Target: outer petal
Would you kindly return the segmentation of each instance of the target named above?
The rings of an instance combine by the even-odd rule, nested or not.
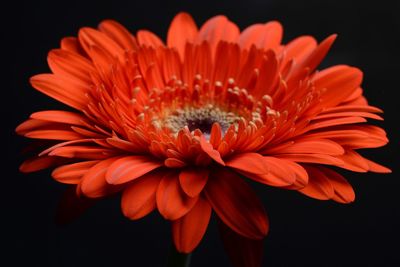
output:
[[[167,43],[168,47],[175,47],[179,54],[182,60],[184,56],[185,44],[188,42],[193,43],[198,32],[197,26],[192,18],[189,14],[182,12],[175,16],[169,28],[167,38]]]
[[[50,74],[40,74],[35,76],[31,77],[30,82],[33,87],[42,93],[47,95],[59,101],[76,109],[80,110],[86,107],[88,101],[85,95],[89,88],[81,84],[75,83],[66,79],[58,77],[54,75]]]
[[[80,82],[90,85],[92,82],[90,75],[90,73],[95,71],[94,67],[88,59],[75,53],[60,49],[54,49],[49,52],[48,57],[48,62],[51,69],[54,74],[65,77],[69,79],[74,79]]]
[[[113,184],[120,184],[128,182],[140,177],[145,174],[161,166],[161,163],[153,160],[151,158],[144,156],[128,156],[120,159],[114,162],[109,168],[106,174],[106,179],[108,183]]]
[[[254,44],[257,48],[265,49],[265,50],[277,48],[279,46],[282,39],[283,31],[282,25],[276,21],[272,21],[265,24],[255,24],[248,27],[242,32],[238,40],[240,46],[245,49],[249,49]]]
[[[299,138],[293,141],[291,145],[285,145],[280,149],[274,149],[273,154],[295,154],[310,153],[314,153],[318,152],[319,154],[336,155],[341,155],[345,152],[343,148],[337,143],[328,139],[318,138],[310,138],[304,137],[306,138]],[[270,154],[272,151],[267,150]]]
[[[99,28],[101,32],[103,32],[109,37],[113,40],[122,48],[126,50],[136,50],[137,48],[137,43],[133,35],[123,26],[117,22],[112,20],[105,20],[100,23]]]
[[[238,154],[231,157],[226,161],[226,166],[227,166],[243,171],[250,173],[257,174],[267,174],[269,170],[263,158],[264,157],[257,153],[241,153],[243,154]]]
[[[313,50],[317,47],[317,43],[315,39],[313,37],[309,36],[301,36],[289,42],[284,48],[286,61],[293,59],[297,62],[300,63],[311,54]]]
[[[263,252],[263,240],[254,240],[246,238],[240,235],[233,231],[220,220],[218,220],[219,231],[221,238],[223,242],[224,248],[228,255],[234,267],[260,267],[262,262]]]
[[[85,175],[88,170],[100,161],[94,161],[86,161],[65,165],[61,166],[55,169],[52,173],[52,177],[56,180],[62,183],[71,184],[78,184],[80,181],[83,175]]]
[[[158,172],[153,172],[143,176],[139,179],[134,182],[125,189],[122,195],[121,206],[123,212],[125,216],[132,220],[140,219],[148,214],[156,208],[156,192],[159,184],[162,177],[162,173]]]
[[[137,32],[137,39],[140,45],[143,46],[147,46],[155,48],[162,46],[164,46],[163,42],[161,40],[158,36],[151,32],[146,30],[141,30]]]
[[[88,27],[83,27],[85,28],[80,29],[78,36],[79,40],[86,52],[90,55],[91,53],[91,47],[94,46],[98,47],[112,57],[121,56],[123,55],[124,51],[115,41],[102,32]]]
[[[219,41],[223,41],[232,42],[236,41],[240,31],[236,25],[230,21],[224,16],[215,16],[207,21],[201,28],[199,33],[197,37],[197,43],[201,43],[206,40],[210,45],[212,51],[215,49]]]
[[[76,125],[82,126],[86,126],[85,122],[84,124],[83,122],[87,119],[81,115],[77,113],[67,111],[55,110],[48,110],[44,111],[41,111],[33,113],[30,117],[34,119],[51,122],[62,123]]]
[[[19,169],[22,172],[26,173],[38,171],[48,168],[62,162],[62,159],[58,157],[52,156],[41,156],[39,157],[35,157],[25,160],[21,165]]]
[[[159,211],[164,218],[170,220],[176,220],[180,218],[190,211],[196,203],[199,197],[192,198],[186,195],[182,190],[179,184],[178,174],[174,172],[170,172],[162,178],[157,190],[156,197],[157,206]]]
[[[320,171],[322,171],[329,180],[332,185],[334,189],[335,195],[331,198],[334,200],[341,203],[349,203],[354,201],[355,197],[355,193],[352,187],[344,177],[338,173],[334,171],[327,168],[321,167],[320,166]]]
[[[321,200],[327,200],[333,197],[335,193],[334,188],[328,178],[323,171],[319,168],[307,165],[303,167],[307,170],[309,177],[309,183],[303,188],[298,191],[310,197]]]
[[[330,36],[321,42],[306,59],[299,64],[298,64],[295,69],[291,75],[291,79],[295,80],[299,78],[299,74],[300,76],[307,68],[309,73],[313,72],[316,68],[321,62],[324,58],[335,40],[337,35],[335,35],[335,34]]]
[[[93,198],[102,197],[118,191],[121,187],[111,185],[106,182],[105,174],[112,163],[119,159],[119,157],[114,157],[101,161],[90,169],[82,178],[80,185],[80,189],[83,193],[85,195]]]
[[[197,246],[203,237],[207,229],[211,214],[211,208],[207,201],[201,198],[200,197],[196,204],[186,215],[181,218],[177,220],[172,222],[172,232],[174,243],[178,251],[182,253],[189,253],[193,251]]]
[[[284,186],[290,186],[296,182],[296,170],[294,165],[289,165],[288,160],[283,160],[278,158],[272,157],[263,157],[263,161],[265,165],[269,167],[269,173],[260,174],[256,174],[248,172],[240,172],[244,175],[249,178],[261,183],[273,186],[281,187]],[[289,167],[292,166],[293,168]]]
[[[261,239],[267,234],[269,226],[268,220],[262,204],[250,186],[234,173],[226,169],[220,169],[210,174],[210,178],[205,191],[206,196],[214,210],[222,221],[237,233],[251,239]]]
[[[369,166],[369,171],[380,173],[391,173],[392,171],[388,168],[377,163],[370,160],[364,158],[364,159],[367,163]]]
[[[209,174],[209,170],[204,168],[197,169],[193,168],[189,168],[182,170],[179,175],[179,178],[180,184],[183,190],[188,196],[193,197],[197,196],[203,189],[206,184],[208,180]]]
[[[64,37],[61,41],[60,48],[63,50],[71,52],[82,56],[87,57],[87,55],[86,53],[80,44],[77,37]]]
[[[321,103],[320,105],[326,108],[333,107],[340,103],[353,93],[360,85],[362,80],[363,74],[359,69],[347,66],[339,65],[324,70],[316,74],[313,80],[316,88],[324,91],[321,96]]]

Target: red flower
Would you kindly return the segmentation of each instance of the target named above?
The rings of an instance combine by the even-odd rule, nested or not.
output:
[[[296,190],[308,196],[322,200],[331,199],[343,203],[354,201],[354,191],[348,182],[337,172],[327,167],[334,166],[357,172],[390,172],[390,170],[361,156],[357,149],[380,147],[388,142],[384,130],[366,123],[367,119],[381,120],[381,109],[367,105],[361,87],[362,73],[359,69],[345,65],[334,66],[320,71],[315,70],[330,48],[336,36],[332,35],[318,44],[312,36],[301,36],[285,45],[281,44],[282,26],[277,22],[253,25],[240,32],[236,25],[223,16],[212,17],[199,30],[188,13],[180,13],[174,19],[169,29],[166,45],[153,33],[142,29],[134,36],[117,22],[106,20],[96,29],[82,27],[77,38],[69,37],[62,39],[61,48],[50,51],[48,59],[52,74],[40,74],[31,78],[32,87],[76,110],[72,111],[53,110],[36,112],[16,129],[18,133],[30,138],[52,141],[53,145],[22,164],[21,171],[30,172],[56,166],[52,174],[58,182],[77,185],[77,194],[92,198],[99,198],[118,192],[122,193],[122,210],[125,216],[133,220],[138,219],[157,209],[164,218],[172,222],[173,239],[178,251],[188,253],[198,245],[207,228],[212,210],[219,217],[222,235],[230,254],[238,265],[245,256],[250,265],[258,265],[260,260],[259,243],[268,233],[268,221],[263,206],[245,180],[251,179],[266,185]],[[231,241],[241,241],[242,249],[232,246]]]

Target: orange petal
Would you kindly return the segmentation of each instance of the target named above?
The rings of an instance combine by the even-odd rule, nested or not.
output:
[[[210,178],[205,189],[205,194],[213,209],[224,223],[237,233],[245,237],[252,239],[261,239],[265,237],[269,229],[269,225],[266,213],[261,202],[249,185],[234,173],[226,169],[220,169],[210,174]]]
[[[73,131],[63,130],[34,130],[36,131],[31,131],[25,134],[25,137],[36,139],[60,140],[64,140],[65,141],[81,139],[83,138],[83,136]]]
[[[124,50],[113,40],[104,33],[100,31],[88,27],[84,27],[79,30],[78,36],[79,40],[83,47],[86,52],[90,55],[91,53],[91,49],[94,45],[107,53],[113,57],[118,56],[116,57],[124,55]]]
[[[135,152],[140,151],[140,147],[128,141],[121,139],[117,138],[119,137],[114,136],[114,137],[106,139],[107,143],[119,149],[130,152]]]
[[[125,50],[136,50],[137,48],[137,44],[135,39],[133,35],[123,26],[117,22],[113,20],[105,20],[100,23],[99,27],[100,31],[104,33],[114,41],[122,48]]]
[[[211,208],[207,201],[201,198],[199,198],[196,204],[186,215],[181,218],[177,220],[172,222],[172,234],[174,243],[178,251],[182,253],[191,253],[197,246],[200,242],[206,232],[211,215]]]
[[[211,130],[209,143],[213,145],[211,146],[218,148],[221,141],[222,135],[222,131],[221,127],[219,123],[213,123]]]
[[[142,46],[146,46],[155,48],[164,46],[163,42],[161,40],[158,36],[151,32],[146,30],[141,30],[137,32],[137,37],[138,43]]]
[[[121,189],[120,187],[111,185],[107,183],[106,178],[106,173],[111,164],[121,157],[112,157],[114,158],[109,158],[105,160],[101,161],[92,167],[82,178],[80,185],[80,189],[85,196],[93,198],[102,197],[111,194]]]
[[[333,107],[341,102],[354,92],[360,85],[362,80],[363,74],[359,69],[347,66],[339,65],[324,70],[316,74],[312,81],[314,82],[315,87],[323,92],[321,95],[321,101],[320,105],[326,108]]]
[[[49,66],[53,73],[59,76],[62,76],[69,79],[73,79],[89,85],[92,84],[92,80],[90,74],[96,70],[90,61],[84,57],[71,52],[60,49],[54,49],[49,52],[48,57],[48,62]]]
[[[51,174],[53,178],[59,182],[69,184],[78,184],[80,181],[83,175],[93,166],[99,162],[100,161],[94,160],[96,161],[87,161],[70,164],[64,165],[57,168],[53,170],[52,174]]]
[[[326,177],[328,178],[334,189],[335,195],[331,198],[335,201],[342,203],[348,203],[353,202],[355,198],[355,194],[353,188],[343,176],[336,172],[327,168],[321,167],[318,169],[323,172]]]
[[[167,167],[172,168],[181,168],[187,165],[186,164],[184,161],[183,161],[176,158],[168,158],[164,161],[164,165]]]
[[[280,44],[282,39],[283,31],[282,25],[276,21],[272,21],[265,24],[255,24],[248,27],[241,33],[239,39],[238,37],[238,42],[240,46],[244,49],[249,49],[253,45],[264,50],[273,49],[277,48]]]
[[[335,40],[337,36],[336,34],[330,36],[321,42],[314,50],[304,61],[297,65],[296,69],[293,74],[292,72],[291,79],[295,79],[299,77],[297,76],[300,74],[307,68],[310,73],[314,71],[324,58]]]
[[[62,162],[59,157],[49,156],[42,156],[40,157],[34,157],[24,161],[19,168],[20,171],[26,173],[38,171],[48,168],[57,164],[58,163]]]
[[[180,218],[190,211],[196,203],[199,197],[192,198],[186,195],[182,190],[179,184],[178,173],[172,172],[163,177],[158,187],[156,195],[156,200],[158,209],[161,214],[165,219],[170,220],[176,220]]]
[[[54,126],[54,124],[48,122],[35,119],[29,119],[17,126],[17,127],[15,130],[17,134],[21,135],[25,135],[26,133],[36,129],[43,128],[45,127],[50,128]]]
[[[237,37],[238,37],[240,32],[238,27],[224,16],[216,16],[206,21],[201,28],[197,37],[196,43],[201,43],[206,40],[210,45],[212,51],[214,51],[219,41],[223,41],[232,42],[236,41]]]
[[[315,39],[311,36],[301,36],[291,41],[285,46],[284,50],[286,62],[290,61],[291,59],[295,59],[295,62],[300,63],[312,53],[317,46],[317,43]]]
[[[75,125],[86,126],[83,122],[83,121],[87,120],[81,115],[73,112],[57,110],[49,110],[45,111],[41,111],[33,113],[30,117],[34,119],[45,121],[52,122],[62,123]]]
[[[128,156],[120,159],[114,162],[109,168],[106,174],[106,179],[108,183],[117,185],[131,181],[138,178],[147,173],[161,166],[161,163],[155,161],[148,157],[144,156]]]
[[[200,138],[200,143],[202,150],[206,153],[215,161],[220,164],[224,166],[225,164],[220,155],[218,151],[214,149],[214,147],[208,142],[204,136],[203,134]]]
[[[322,164],[332,165],[339,166],[343,166],[343,161],[337,157],[332,156],[323,154],[278,154],[274,157],[290,160],[297,162],[311,163]]]
[[[197,196],[203,189],[207,182],[209,175],[209,170],[204,168],[197,169],[193,168],[186,168],[180,172],[179,177],[180,184],[183,190],[188,196],[193,197]]]
[[[58,147],[52,150],[49,154],[49,155],[53,156],[57,156],[67,158],[93,159],[104,159],[109,157],[115,154],[115,151],[101,147],[89,146],[85,146],[81,145],[83,146],[72,146]]]
[[[392,173],[392,171],[388,168],[377,163],[372,161],[365,158],[364,159],[369,166],[369,171],[380,173]]]
[[[221,238],[223,242],[224,248],[229,257],[231,262],[234,267],[260,267],[262,262],[263,254],[263,240],[254,240],[246,238],[240,235],[233,231],[220,220],[218,220],[218,227]]]
[[[81,46],[78,40],[78,38],[74,37],[65,37],[61,40],[61,44],[60,46],[62,50],[68,51],[76,54],[81,55],[86,57],[87,56],[85,52]]]
[[[369,170],[369,166],[365,159],[355,151],[351,149],[346,149],[346,153],[337,157],[340,159],[345,163],[339,167],[346,169],[357,172],[366,172]]]
[[[327,139],[299,138],[301,139],[294,140],[293,144],[289,146],[281,147],[283,148],[273,152],[276,154],[280,154],[313,153],[318,152],[319,154],[336,155],[340,155],[344,154],[344,150],[342,146],[335,142]]]
[[[292,161],[273,157],[263,157],[264,163],[268,167],[269,171],[267,174],[254,174],[246,172],[238,171],[245,176],[255,181],[272,186],[279,187],[287,187],[292,186],[296,188],[307,183],[308,177],[306,171],[299,165]]]
[[[88,101],[85,94],[89,88],[87,88],[80,84],[74,83],[51,74],[40,74],[35,76],[31,77],[30,82],[33,87],[42,93],[47,95],[59,101],[76,109],[80,110],[86,107]]]
[[[366,122],[367,121],[365,118],[359,117],[346,117],[342,118],[337,118],[329,119],[325,120],[313,121],[306,127],[306,131],[316,130],[319,129],[334,126],[340,125],[341,126],[346,124],[350,124]]]
[[[121,207],[124,215],[132,220],[140,219],[148,214],[156,208],[156,194],[157,188],[160,182],[162,173],[157,172],[153,172],[147,174],[136,180],[126,188],[123,192],[121,202]]]
[[[302,188],[308,184],[309,177],[307,171],[299,164],[289,160],[287,160],[279,159],[284,161],[285,163],[282,165],[286,165],[288,169],[289,170],[294,173],[295,179],[294,183],[291,185],[284,188],[295,190]]]
[[[183,61],[184,55],[185,46],[187,42],[193,43],[197,35],[198,31],[197,27],[194,21],[190,15],[184,12],[180,12],[182,13],[177,14],[171,23],[168,32],[167,39],[167,43],[168,47],[175,47],[179,54]]]
[[[252,153],[248,152],[250,153],[245,153],[237,154],[227,159],[225,165],[243,171],[250,173],[259,174],[267,174],[268,172],[268,168],[266,164],[265,163],[263,156],[257,153]]]
[[[335,193],[334,188],[332,184],[329,179],[321,169],[312,166],[306,165],[308,166],[302,166],[307,170],[309,177],[309,181],[307,185],[303,188],[298,191],[310,197],[321,200],[327,200],[333,197]]]

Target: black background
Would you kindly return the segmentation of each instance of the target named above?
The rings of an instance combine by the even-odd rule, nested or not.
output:
[[[32,89],[28,83],[29,76],[48,71],[46,55],[49,50],[58,46],[61,37],[75,35],[81,26],[95,26],[103,19],[111,18],[119,21],[133,32],[146,27],[164,38],[170,21],[176,13],[183,10],[191,13],[199,25],[215,14],[225,14],[242,28],[250,24],[276,19],[282,22],[285,28],[284,42],[303,34],[311,34],[320,40],[332,33],[339,33],[338,38],[323,66],[343,63],[360,67],[365,75],[363,86],[370,103],[385,109],[385,122],[377,124],[387,129],[391,143],[386,147],[366,152],[368,156],[392,168],[394,173],[389,175],[344,173],[356,190],[356,202],[348,205],[310,199],[295,192],[256,186],[257,192],[263,200],[271,221],[270,233],[265,242],[264,266],[400,266],[399,251],[399,193],[400,181],[398,176],[399,104],[399,60],[400,8],[399,1],[290,1],[286,0],[218,1],[73,1],[15,1],[1,5],[1,37],[2,51],[0,64],[3,68],[1,82],[2,166],[1,201],[2,243],[2,266],[97,266],[164,266],[170,244],[169,224],[154,213],[142,220],[132,222],[122,216],[119,207],[119,199],[106,199],[72,224],[62,227],[56,226],[53,219],[58,198],[66,187],[52,180],[47,172],[24,175],[17,170],[22,158],[19,152],[27,141],[14,134],[14,128],[34,111],[63,107]],[[192,266],[230,266],[217,233],[215,222],[212,222],[204,239],[193,255]]]

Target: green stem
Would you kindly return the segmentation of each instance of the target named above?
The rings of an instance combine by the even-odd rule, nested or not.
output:
[[[176,250],[174,245],[172,245],[171,248],[168,258],[168,260],[167,267],[190,267],[191,254],[189,254],[181,253]]]

